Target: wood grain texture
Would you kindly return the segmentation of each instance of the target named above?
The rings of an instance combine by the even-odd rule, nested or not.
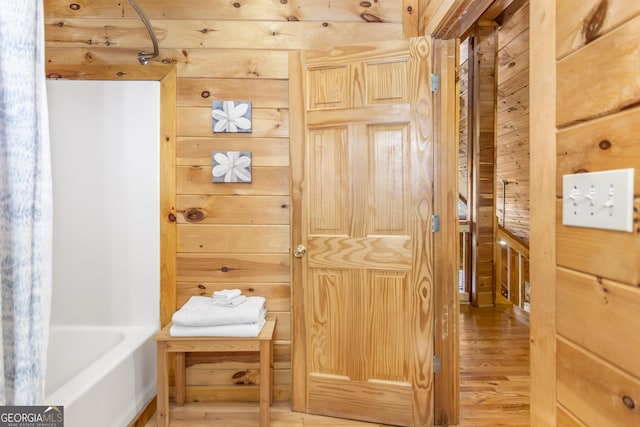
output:
[[[557,376],[558,420],[566,425],[597,424],[637,425],[639,413],[634,408],[639,385],[637,369],[625,357],[636,359],[639,349],[636,341],[623,338],[630,314],[636,312],[638,273],[635,260],[639,252],[637,231],[626,233],[563,226],[558,218],[556,227],[558,303]],[[635,77],[637,46],[627,41],[640,25],[636,9],[629,7],[621,13],[619,2],[588,2],[578,5],[571,1],[558,7],[558,28],[563,28],[558,34],[558,60],[558,83],[557,124],[564,128],[558,133],[556,195],[560,194],[558,183],[563,173],[610,169],[629,161],[632,167],[637,156],[632,147],[621,156],[615,152],[625,146],[627,138],[623,131],[635,122],[632,108],[637,102],[637,82]],[[589,89],[589,98],[581,105],[580,94],[568,93],[575,84]],[[577,27],[583,32],[571,40],[563,39]],[[575,75],[576,61],[581,61],[585,69]],[[591,328],[586,327],[585,320],[598,322]],[[639,203],[637,198],[633,209],[637,215]],[[562,9],[573,5],[577,7],[570,11]],[[618,352],[620,345],[627,346],[625,351]],[[621,19],[627,13],[634,15]]]
[[[510,303],[519,307],[523,310],[529,310],[529,301],[525,301],[525,282],[530,282],[529,263],[529,248],[526,242],[521,241],[513,234],[498,225],[496,235],[496,240],[498,249],[496,259],[496,270],[499,274],[500,286],[496,291],[496,303]]]
[[[177,179],[173,179],[176,196],[202,201],[205,209],[212,209],[208,197],[248,197],[246,204],[252,211],[264,207],[254,197],[289,197],[289,160],[288,107],[296,104],[288,98],[286,82],[289,77],[288,50],[352,43],[357,40],[370,41],[401,38],[403,33],[413,33],[418,10],[413,1],[383,0],[372,2],[328,2],[313,0],[230,2],[195,0],[186,5],[179,2],[138,0],[149,17],[160,42],[160,54],[150,63],[177,69],[179,103],[178,116]],[[151,43],[142,23],[127,2],[108,0],[85,1],[45,0],[45,13],[47,20],[45,57],[49,65],[77,64],[87,69],[93,64],[132,68],[141,73],[152,73],[152,67],[141,67],[137,60],[137,51],[150,48]],[[228,253],[187,252],[174,255],[181,283],[255,285],[274,282],[287,283],[291,280],[290,263],[287,253]],[[252,135],[215,135],[211,133],[210,101],[214,96],[253,100],[257,112],[255,129]],[[253,183],[242,185],[233,184],[216,186],[211,183],[210,155],[215,150],[253,151]],[[242,226],[239,217],[230,219],[245,203],[233,202],[221,216],[207,210],[208,220],[220,219],[220,223],[195,224],[205,227],[232,224]],[[286,225],[274,207],[268,215],[246,220],[248,225]],[[170,314],[176,305],[175,284],[163,297],[163,310]],[[276,352],[276,365],[290,358],[287,351]],[[280,396],[289,396],[288,384],[277,390]],[[215,392],[222,396],[225,390],[222,386]],[[169,205],[176,210],[176,199]],[[128,78],[125,74],[111,78]],[[166,248],[175,247],[170,241]]]
[[[219,353],[199,353],[190,353],[186,355],[185,367],[195,370],[199,369],[206,370],[218,368],[227,369],[241,369],[244,367],[248,369],[259,368],[259,359],[257,353],[230,352],[221,354]],[[279,370],[285,370],[289,368],[291,346],[286,342],[275,341],[274,346],[274,354],[276,355],[274,365],[274,369]],[[284,375],[284,373],[280,373],[277,375]]]
[[[554,49],[556,41],[556,20],[555,5],[560,2],[532,2],[530,6],[530,39],[536,41],[530,45],[530,69],[530,160],[531,182],[536,184],[531,186],[531,223],[538,225],[531,228],[530,236],[531,256],[531,357],[531,427],[553,427],[556,422],[555,340],[556,328],[556,313],[555,276],[556,260],[555,199],[554,193],[556,174],[556,130],[555,126],[556,72]]]
[[[556,427],[586,427],[586,424],[585,424],[579,420],[565,408],[561,405],[557,405],[557,412]]]
[[[290,278],[288,254],[243,254],[227,253],[223,254],[201,253],[177,253],[177,281],[227,283],[260,282],[288,282]]]
[[[160,209],[161,213],[160,238],[160,260],[161,264],[160,287],[161,300],[160,307],[161,326],[166,325],[175,307],[175,284],[177,272],[175,253],[177,245],[177,227],[175,222],[176,212],[176,161],[177,127],[175,110],[176,106],[176,99],[175,95],[177,74],[174,68],[166,77],[161,80],[161,109],[160,174]]]
[[[493,303],[493,269],[487,266],[493,262],[493,229],[495,214],[495,179],[496,99],[497,81],[496,77],[497,31],[496,26],[478,26],[474,33],[475,46],[473,59],[471,63],[474,68],[472,119],[473,127],[473,192],[472,237],[473,279],[471,292],[472,304],[484,306]]]
[[[440,424],[456,424],[459,418],[459,345],[457,324],[459,317],[459,293],[457,284],[459,279],[459,262],[458,198],[458,134],[457,129],[459,108],[460,90],[457,83],[459,42],[453,41],[434,41],[434,73],[440,75],[440,90],[434,93],[434,212],[440,216],[440,231],[434,235],[434,282],[442,286],[435,286],[434,297],[434,353],[440,356],[442,371],[435,373],[435,385],[434,422]]]
[[[285,196],[226,196],[178,195],[177,200],[177,207],[176,212],[178,224],[253,224],[276,225],[289,225],[289,198]],[[256,216],[255,212],[260,212],[260,216]]]
[[[623,23],[640,14],[640,6],[637,2],[596,0],[570,0],[557,2],[557,21],[563,25],[558,25],[556,48],[556,58],[560,59],[601,37],[619,26]]]
[[[248,151],[252,153],[252,165],[255,167],[268,166],[289,166],[289,138],[259,138],[255,137],[247,138],[235,138],[231,137],[227,138],[218,136],[212,137],[179,137],[177,143],[177,157],[176,161],[178,166],[210,166],[212,161],[211,157],[213,151]]]
[[[640,54],[640,41],[637,36],[637,30],[640,26],[640,15],[590,43],[573,54],[562,59],[557,64],[558,81],[557,114],[556,122],[559,127],[613,113],[635,106],[640,102],[640,82],[637,71],[637,59]],[[584,90],[586,82],[588,82],[588,90]],[[590,64],[586,68],[583,64]]]
[[[512,54],[517,54],[529,49],[528,43],[524,42],[529,38],[524,34],[528,32],[529,22],[529,1],[520,1],[520,7],[511,11],[507,17],[503,20],[500,26],[500,37],[498,43],[498,51],[506,50]],[[514,1],[513,6],[517,6]],[[507,48],[511,44],[511,49]]]
[[[556,226],[557,232],[557,246],[558,250],[557,259],[558,265],[564,267],[617,281],[632,286],[640,286],[640,265],[637,261],[640,255],[640,230],[636,228],[632,233],[566,226],[562,224],[562,214],[561,201],[558,201],[556,206],[557,218]],[[634,224],[640,220],[640,199],[636,199],[634,205]]]
[[[640,340],[635,332],[639,326],[640,320],[635,316],[629,316],[628,313],[637,313],[640,309],[640,290],[622,284],[569,270],[559,267],[557,272],[558,298],[558,333],[565,338],[581,346],[635,376],[640,378],[640,368],[637,364],[637,355],[640,350]],[[575,322],[576,317],[583,320],[579,323]],[[589,316],[582,315],[589,312]],[[620,340],[621,335],[626,338]]]
[[[268,0],[260,0],[245,4],[239,2],[231,3],[221,0],[190,0],[188,7],[169,0],[137,0],[140,6],[151,20],[172,19],[200,19],[204,16],[215,16],[220,20],[287,21],[353,21],[376,22],[401,22],[402,18],[401,10],[402,2],[398,0],[381,0],[371,3],[358,3],[340,2],[331,4],[318,0],[275,2]],[[46,0],[45,4],[46,16],[86,17],[99,16],[118,18],[122,17],[127,18],[138,17],[129,3],[110,0],[80,1],[64,1]]]
[[[432,72],[432,64],[430,58],[432,54],[432,41],[428,38],[410,39],[409,48],[411,58],[408,70],[408,80],[411,84],[409,101],[412,105],[410,134],[411,136],[409,172],[409,228],[412,232],[413,244],[413,263],[410,287],[415,298],[411,307],[410,340],[413,347],[412,353],[413,411],[413,425],[432,425],[434,417],[433,396],[433,325],[434,317],[433,304],[434,280],[432,267],[433,263],[433,237],[430,232],[432,226],[428,208],[433,202],[433,172],[424,169],[424,165],[430,164],[433,154],[433,101],[430,95],[431,83],[427,78]],[[420,319],[430,319],[425,322]]]
[[[640,379],[614,367],[604,360],[596,357],[568,340],[559,337],[557,344],[557,385],[558,401],[579,419],[590,425],[605,425],[628,426],[637,425],[640,420],[640,408],[634,403],[640,400]]]
[[[419,21],[420,17],[419,13],[420,9],[420,0],[403,0],[401,7],[403,29],[402,32],[402,38],[406,39],[423,35],[423,34],[419,32]]]
[[[249,352],[259,352],[260,369],[259,374],[259,387],[260,427],[268,427],[270,407],[273,401],[273,342],[276,319],[270,315],[266,320],[259,334],[255,337],[178,337],[170,336],[168,325],[152,338],[158,343],[158,376],[161,380],[163,387],[158,389],[158,411],[157,424],[169,427],[170,421],[168,377],[170,373],[168,367],[168,356],[171,352],[175,353],[175,385],[174,390],[176,406],[183,406],[187,394],[185,376],[185,354],[192,352],[219,352],[226,353]],[[232,390],[237,387],[227,387]],[[235,386],[243,384],[234,383]]]
[[[524,85],[518,82],[528,79],[529,59],[529,31],[525,31],[512,43],[499,50],[498,63],[498,76],[503,81],[509,81],[511,85],[520,88]],[[508,90],[509,86],[504,87]]]
[[[518,10],[499,28],[498,35],[497,108],[496,123],[498,135],[496,142],[496,173],[495,190],[496,212],[501,226],[525,242],[529,240],[530,213],[529,208],[529,141],[528,137],[529,117],[529,5],[527,2]],[[503,137],[516,132],[524,136],[514,141]],[[507,181],[506,185],[502,185],[501,180]]]
[[[252,137],[288,137],[288,109],[281,109],[252,108]],[[211,108],[195,107],[178,107],[177,111],[178,129],[179,136],[198,137],[213,137],[211,112]],[[236,134],[225,133],[223,137],[247,138],[242,133]]]
[[[265,79],[203,79],[183,78],[178,80],[177,95],[178,106],[188,106],[211,107],[212,100],[239,100],[244,99],[250,93],[253,108],[288,108],[288,84],[287,80]]]
[[[529,331],[528,326],[515,308],[504,306],[478,308],[468,305],[462,305],[460,312],[460,426],[492,426],[529,427]]]
[[[528,363],[528,329],[524,319],[515,311],[507,309],[498,310],[491,308],[476,309],[467,305],[461,308],[460,326],[461,360],[461,410],[459,427],[524,427],[529,426],[528,395],[529,386]],[[182,408],[171,405],[172,425],[235,427],[247,427],[257,420],[258,406],[255,402],[187,402]],[[381,424],[312,415],[292,411],[289,402],[276,401],[271,412],[271,427],[381,427]],[[216,363],[203,363],[202,354],[189,354],[187,358],[187,375],[195,375],[196,370],[207,372],[219,369],[239,372],[243,369],[253,370],[259,368],[256,355],[238,353],[242,358],[215,356],[211,359]],[[278,385],[287,382],[283,372],[279,372],[276,365],[275,375],[276,397],[278,396]],[[155,419],[151,419],[144,427],[156,427]],[[246,360],[242,364],[236,360]]]
[[[303,272],[306,268],[307,257],[291,259],[291,275],[292,329],[291,333],[292,347],[291,361],[292,373],[291,410],[301,412],[306,411],[307,381],[307,371],[306,314],[304,309],[307,296],[303,283]],[[296,143],[290,145],[291,171],[290,180],[291,210],[290,222],[292,227],[291,234],[291,246],[293,249],[304,242],[304,237],[308,232],[307,225],[302,216],[302,191],[304,185],[306,149],[306,144]],[[290,77],[289,83],[290,117],[290,137],[295,141],[304,141],[306,129],[304,118],[304,81],[302,77],[302,64],[299,52],[290,52],[289,57],[289,65],[288,69]]]
[[[330,381],[326,378],[313,376],[309,384],[309,391],[313,404],[310,408],[311,413],[321,410],[329,415],[339,416],[341,418],[355,418],[367,421],[376,421],[382,419],[392,420],[393,423],[400,425],[411,425],[412,421],[411,400],[411,387],[407,385],[393,384],[377,384],[371,381],[359,383],[352,382],[336,387],[336,381]],[[362,408],[368,408],[363,417]]]
[[[438,28],[443,26],[450,13],[456,13],[453,9],[456,5],[454,0],[425,0],[421,3],[420,12],[419,35],[429,36],[433,34]]]
[[[337,127],[356,120],[363,124],[367,123],[366,113],[379,115],[383,115],[380,123],[390,123],[405,122],[409,112],[406,104],[393,104],[391,105],[378,106],[367,108],[354,109],[330,110],[325,112],[315,111],[309,111],[307,122],[310,127],[325,127],[330,123]]]
[[[175,73],[175,67],[159,65],[153,65],[143,68],[126,64],[112,65],[82,66],[71,64],[48,64],[46,68],[46,77],[50,79],[70,79],[93,80],[121,80],[125,81],[130,80],[156,80],[160,81],[171,73]],[[172,74],[172,77],[175,81],[176,76]],[[169,101],[175,104],[175,99]],[[174,87],[177,83],[173,82]],[[174,99],[176,95],[172,95]]]
[[[160,202],[160,288],[161,300],[160,309],[161,325],[167,324],[175,308],[175,283],[176,269],[175,252],[177,237],[175,220],[176,192],[176,118],[175,114],[176,104],[176,82],[177,76],[175,67],[169,66],[151,66],[143,68],[128,66],[87,66],[67,65],[61,66],[49,64],[46,69],[47,77],[58,79],[103,80],[158,80],[160,84],[160,139],[158,143],[160,147],[160,170],[159,174]]]
[[[640,170],[638,166],[640,159],[640,147],[635,136],[637,124],[640,120],[640,108],[634,108],[619,113],[610,115],[563,129],[558,132],[557,153],[558,171],[556,185],[556,195],[562,198],[562,176],[566,174],[572,174],[584,172],[591,172],[614,169],[635,168],[634,181],[635,197],[640,197]]]
[[[314,234],[332,234],[345,235],[349,233],[350,222],[349,199],[349,191],[344,191],[344,186],[349,180],[349,160],[348,147],[346,143],[348,131],[347,126],[336,126],[326,129],[313,129],[308,132],[309,141],[307,150],[309,154],[308,178],[310,182],[309,189],[309,198],[317,210],[309,213],[308,232]]]
[[[471,202],[470,177],[472,169],[471,167],[470,142],[471,133],[470,114],[470,103],[471,99],[469,90],[471,74],[469,69],[470,65],[468,60],[469,50],[469,38],[460,44],[460,50],[459,83],[460,87],[459,114],[459,122],[458,126],[459,132],[459,138],[458,169],[459,173],[458,182],[458,189],[460,196],[465,202],[468,208]],[[468,58],[463,61],[463,57]]]
[[[142,410],[140,410],[136,417],[127,427],[141,427],[147,425],[148,422],[155,419],[154,415],[156,411],[157,407],[156,402],[155,396]]]
[[[177,171],[177,194],[228,195],[287,195],[289,186],[289,167],[252,167],[252,183],[227,183],[214,185],[211,181],[211,166],[178,166]]]
[[[162,49],[157,57],[150,60],[151,65],[175,65],[181,78],[247,78],[286,79],[287,51],[247,49],[240,50],[214,49],[188,49]],[[137,54],[140,49],[132,48],[117,48],[91,45],[87,47],[75,48],[59,48],[47,46],[45,55],[48,64],[62,65],[66,64],[99,65],[117,64],[134,66],[138,66]]]
[[[193,19],[189,20],[164,19],[155,23],[154,30],[157,36],[160,49],[181,49],[186,48],[267,49],[284,50],[322,47],[341,44],[346,40],[356,43],[371,41],[372,33],[378,41],[402,39],[402,25],[398,23],[375,22],[376,33],[369,32],[371,24],[366,22],[341,22],[233,21]],[[64,47],[77,48],[95,45],[142,49],[150,42],[144,25],[137,18],[98,18],[89,20],[78,18],[45,18],[45,37],[52,47]]]
[[[300,399],[310,411],[392,423],[396,412],[378,410],[379,392],[393,398],[384,405],[402,408],[401,422],[410,425],[430,425],[433,415],[430,405],[432,391],[430,322],[418,321],[432,316],[431,297],[433,291],[430,262],[430,215],[423,207],[430,205],[431,171],[423,168],[432,158],[432,130],[425,118],[432,113],[428,83],[430,43],[424,39],[342,47],[317,52],[306,51],[291,59],[301,63],[294,68],[303,75],[295,78],[305,99],[315,100],[299,104],[310,107],[297,126],[308,129],[304,148],[295,152],[307,158],[291,160],[306,165],[307,175],[302,176],[301,212],[302,228],[301,241],[309,250],[302,263],[303,304],[307,354],[294,352],[294,357],[304,357],[307,366],[304,381],[307,396]],[[390,76],[403,79],[409,87],[406,91],[398,84],[389,85],[386,79]],[[326,87],[330,84],[346,85],[346,90]],[[382,199],[394,201],[394,207],[383,206]],[[316,392],[327,387],[334,389],[334,393]],[[339,70],[335,72],[314,72],[326,69]],[[377,302],[392,300],[390,305]],[[349,401],[343,399],[350,390]]]
[[[241,226],[233,225],[207,225],[181,224],[178,228],[177,252],[237,253],[289,253],[289,227],[281,225],[245,225]]]
[[[390,238],[369,237],[346,240],[341,237],[310,237],[307,244],[309,252],[308,257],[309,266],[317,268],[329,268],[348,265],[352,268],[364,267],[372,269],[385,269],[390,268],[401,271],[409,271],[412,267],[411,262],[406,260],[411,252],[411,239],[407,236],[394,236]]]
[[[428,2],[421,14],[420,23],[420,34],[430,35],[440,39],[465,38],[463,36],[467,35],[469,30],[489,7],[493,2],[493,0],[463,0],[459,1],[445,0],[433,0]]]

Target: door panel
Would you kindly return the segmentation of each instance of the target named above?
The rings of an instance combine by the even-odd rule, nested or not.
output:
[[[312,204],[321,211],[309,221],[310,233],[315,234],[347,234],[349,226],[348,221],[348,193],[340,191],[348,180],[349,156],[346,150],[347,126],[322,129],[314,129],[309,132],[310,147],[309,156],[309,184],[309,196]]]
[[[299,119],[292,123],[292,137],[299,136],[291,153],[293,214],[293,247],[302,244],[307,248],[306,256],[292,261],[294,314],[293,335],[293,407],[307,412],[397,425],[422,426],[433,425],[433,285],[431,219],[433,200],[433,157],[429,55],[431,42],[423,38],[337,48],[325,51],[305,51],[291,54],[291,61],[292,107],[300,106]]]

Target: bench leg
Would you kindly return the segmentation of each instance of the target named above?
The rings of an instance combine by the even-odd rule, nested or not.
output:
[[[271,406],[273,403],[273,385],[274,381],[273,374],[273,361],[274,357],[273,348],[273,341],[269,341],[269,372],[270,376],[269,385],[269,405]]]
[[[175,382],[176,398],[175,400],[176,406],[183,406],[185,401],[186,388],[185,371],[185,353],[183,352],[181,353],[176,353],[175,356],[176,363]]]
[[[169,405],[168,374],[169,376],[168,368],[166,346],[164,342],[158,342],[157,345],[157,427],[169,427]]]
[[[272,344],[271,340],[260,342],[260,427],[269,427],[270,407],[272,400],[272,365]]]

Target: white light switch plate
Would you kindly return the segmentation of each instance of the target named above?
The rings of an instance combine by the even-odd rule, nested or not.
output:
[[[563,175],[563,225],[575,226],[632,232],[633,228],[634,176],[634,168],[567,175]]]

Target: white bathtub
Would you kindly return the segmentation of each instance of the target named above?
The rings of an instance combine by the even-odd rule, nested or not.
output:
[[[152,337],[158,328],[144,327],[59,326],[52,325],[50,331],[45,392],[45,405],[64,405],[65,427],[126,427],[156,394],[156,347]]]

